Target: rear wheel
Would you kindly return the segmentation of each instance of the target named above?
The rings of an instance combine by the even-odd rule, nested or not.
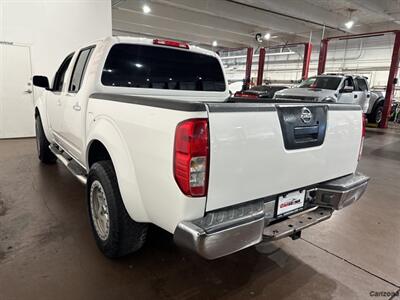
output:
[[[40,115],[37,115],[35,119],[36,139],[36,143],[37,147],[38,157],[40,161],[46,164],[50,164],[55,163],[57,159],[55,155],[53,154],[49,148],[50,144],[45,135],[43,127],[41,120]]]
[[[137,223],[131,219],[126,210],[121,197],[114,168],[111,161],[100,161],[93,164],[90,170],[87,183],[87,193],[88,207],[91,225],[95,238],[98,247],[105,256],[112,258],[123,256],[138,250],[143,246],[146,238],[148,225],[144,223]]]

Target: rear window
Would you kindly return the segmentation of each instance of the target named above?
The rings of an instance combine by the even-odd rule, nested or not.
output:
[[[103,85],[110,86],[141,88],[205,91],[226,91],[225,82],[220,63],[215,57],[186,51],[145,45],[117,44],[112,47],[104,65],[101,81]]]

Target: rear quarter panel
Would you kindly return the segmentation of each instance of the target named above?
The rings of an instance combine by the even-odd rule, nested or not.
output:
[[[87,126],[88,136],[87,145],[94,139],[105,140],[106,147],[109,151],[114,164],[121,193],[124,203],[131,218],[138,222],[151,222],[172,233],[177,225],[181,220],[191,220],[203,216],[205,210],[206,198],[187,198],[180,190],[175,181],[173,173],[173,155],[175,131],[177,124],[186,119],[207,117],[206,111],[200,112],[193,112],[173,110],[148,106],[89,98],[88,110],[89,117]],[[110,135],[115,137],[110,141]]]

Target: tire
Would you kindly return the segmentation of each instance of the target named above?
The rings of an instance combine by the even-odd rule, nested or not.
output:
[[[105,256],[109,258],[117,258],[134,252],[140,249],[143,245],[146,239],[148,224],[135,222],[129,216],[123,203],[118,185],[114,168],[111,161],[100,161],[93,164],[89,172],[86,189],[88,210],[91,227],[98,247]]]
[[[40,115],[37,115],[35,119],[36,141],[38,156],[39,159],[42,163],[47,164],[53,164],[55,163],[57,159],[55,155],[53,154],[49,148],[50,144],[45,135],[43,127],[41,120]]]
[[[368,116],[368,119],[369,123],[379,124],[380,120],[382,119],[383,109],[383,104],[379,104]]]

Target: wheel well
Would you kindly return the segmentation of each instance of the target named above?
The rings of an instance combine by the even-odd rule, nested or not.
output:
[[[111,160],[111,157],[106,148],[100,141],[96,140],[91,143],[89,150],[88,159],[89,168],[96,162],[104,160]]]
[[[386,98],[379,98],[376,102],[374,108],[374,109],[377,108],[377,107],[382,105],[383,107],[385,99]]]

